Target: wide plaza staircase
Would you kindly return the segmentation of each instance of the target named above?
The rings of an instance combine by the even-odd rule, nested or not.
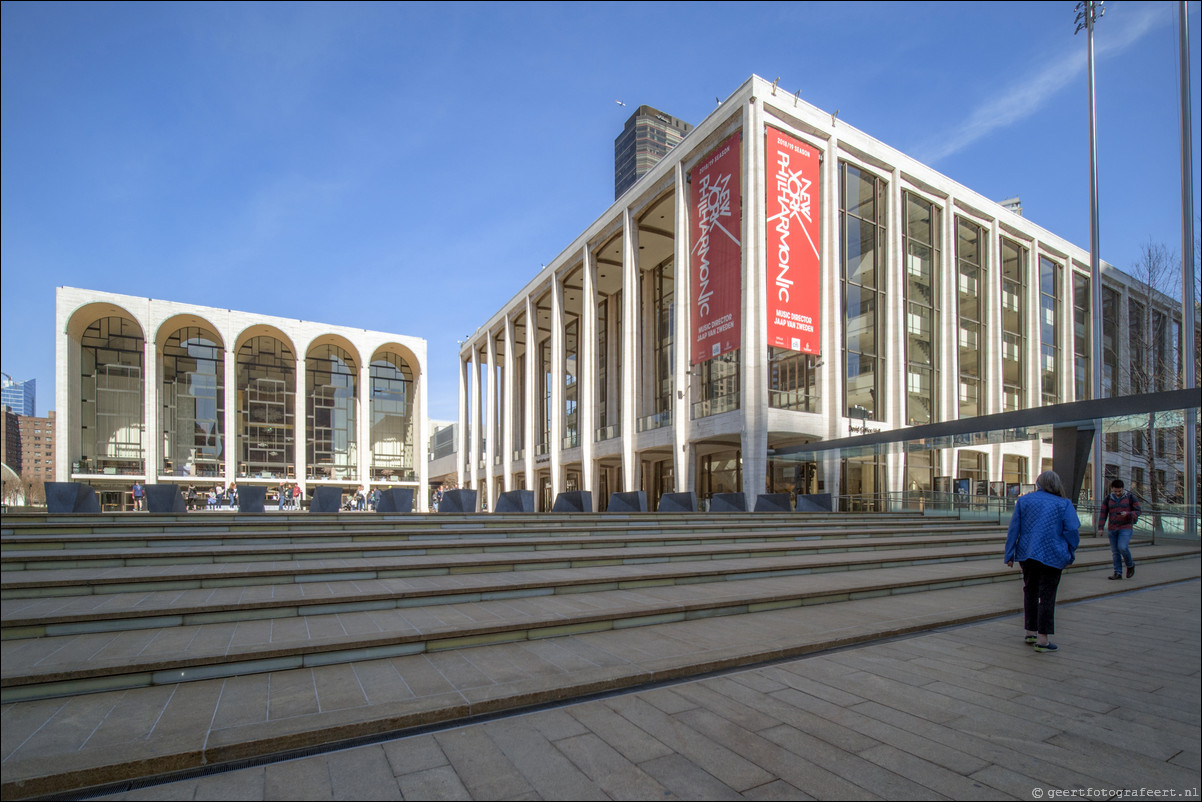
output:
[[[1018,569],[1003,565],[1004,525],[931,515],[831,513],[438,515],[192,513],[188,515],[4,515],[2,530],[2,607],[3,799],[67,795],[318,750],[471,719],[1013,613],[1022,607]],[[1135,543],[1138,571],[1131,581],[1107,582],[1111,559],[1106,539],[1087,536],[1062,586],[1061,602],[1199,577],[1199,542]]]

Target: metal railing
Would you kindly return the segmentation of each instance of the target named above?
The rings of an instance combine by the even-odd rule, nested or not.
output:
[[[672,414],[671,410],[665,410],[658,413],[640,418],[636,421],[636,431],[641,432],[653,430],[665,427],[670,425],[672,421]]]
[[[1018,498],[1010,496],[971,495],[929,491],[903,491],[838,496],[833,500],[837,511],[921,512],[928,515],[954,515],[962,519],[989,520],[1008,523]],[[1136,538],[1150,538],[1154,544],[1158,539],[1189,540],[1201,540],[1199,511],[1182,505],[1163,504],[1153,508],[1145,504],[1134,528]],[[1081,536],[1090,536],[1096,532],[1100,506],[1092,503],[1079,503],[1075,505],[1081,524]]]
[[[732,393],[721,397],[694,402],[691,406],[691,418],[695,420],[736,410],[740,408],[740,393]]]
[[[621,436],[621,428],[620,424],[614,424],[609,426],[598,428],[595,433],[595,442],[601,442],[619,437]]]

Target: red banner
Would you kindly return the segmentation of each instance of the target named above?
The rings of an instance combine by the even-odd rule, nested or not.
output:
[[[767,342],[769,346],[812,354],[820,354],[820,210],[819,195],[820,162],[818,152],[794,137],[769,127],[765,159],[767,227],[766,257],[767,275]]]
[[[741,134],[734,134],[706,156],[690,175],[690,210],[692,245],[690,256],[691,275],[693,342],[691,364],[697,364],[740,347],[741,337]]]

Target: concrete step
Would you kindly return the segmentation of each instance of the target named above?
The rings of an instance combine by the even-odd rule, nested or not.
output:
[[[166,545],[143,542],[92,542],[82,547],[69,542],[37,549],[7,548],[0,555],[0,568],[6,572],[48,570],[63,568],[110,568],[115,565],[175,565],[186,563],[252,562],[256,560],[313,559],[444,553],[472,553],[484,551],[519,551],[526,548],[601,548],[619,546],[677,546],[747,542],[770,542],[869,539],[910,539],[915,536],[949,534],[1006,534],[998,524],[924,524],[904,535],[895,527],[843,529],[782,527],[723,531],[719,533],[625,533],[581,536],[562,528],[556,536],[539,536],[518,530],[508,533],[453,536],[396,537],[387,535],[365,535],[352,540],[341,537],[297,540],[285,533],[272,537],[256,537],[255,541],[225,542],[195,539]]]
[[[529,642],[481,646],[470,650],[439,652],[95,694],[73,700],[49,699],[16,703],[4,707],[2,790],[5,801],[77,793],[109,783],[300,752],[318,746],[355,745],[372,739],[503,711],[517,710],[845,646],[1016,613],[1022,606],[1017,571],[1004,580],[994,583],[854,600],[820,606],[756,612],[734,617],[700,619]],[[1106,582],[1107,570],[1068,572],[1060,585],[1059,604],[1198,578],[1202,570],[1198,557],[1147,563],[1141,551],[1136,577],[1120,582]],[[1073,631],[1058,633],[1063,656],[1073,654]],[[1014,648],[1021,649],[1021,621],[1014,621]]]
[[[343,613],[331,608],[319,615],[297,615],[287,619],[180,626],[169,620],[164,626],[128,632],[65,635],[7,642],[0,681],[4,702],[149,686],[399,656],[506,642],[520,642],[569,635],[836,602],[872,596],[888,596],[1014,579],[1016,569],[1006,568],[993,552],[993,559],[946,562],[934,560],[909,565],[671,585],[481,601]],[[1140,564],[1193,556],[1196,546],[1149,546],[1140,550]],[[1109,551],[1086,549],[1072,570],[1103,569],[1111,564]]]
[[[789,516],[771,516],[769,520],[743,518],[720,523],[702,521],[682,526],[623,527],[619,525],[587,526],[565,516],[556,524],[438,528],[425,526],[399,526],[345,531],[309,527],[266,531],[209,532],[203,527],[163,533],[129,533],[121,526],[102,532],[63,535],[53,532],[35,532],[3,536],[0,558],[5,564],[70,559],[103,559],[132,550],[143,550],[154,556],[172,556],[192,550],[238,548],[252,555],[257,547],[264,555],[300,545],[304,549],[335,548],[340,544],[360,545],[413,543],[435,548],[435,544],[483,541],[494,543],[542,538],[549,542],[570,538],[579,541],[720,541],[724,538],[780,537],[783,533],[793,537],[876,537],[911,534],[916,528],[930,532],[953,531],[986,531],[1000,527],[997,523],[932,519],[900,525],[890,520],[843,522],[823,520],[806,523]]]
[[[669,513],[481,514],[273,514],[152,515],[141,513],[51,516],[33,513],[7,513],[0,527],[0,535],[5,542],[47,536],[82,539],[122,535],[138,539],[200,534],[238,536],[259,534],[274,536],[283,533],[294,535],[367,534],[380,531],[398,533],[478,532],[497,530],[556,532],[566,524],[575,531],[601,534],[606,532],[711,531],[785,525],[808,526],[853,527],[868,524],[905,526],[916,521],[960,520],[958,515],[907,513]]]
[[[77,595],[298,582],[376,579],[485,571],[531,570],[625,563],[702,560],[715,556],[794,556],[803,554],[893,550],[929,546],[951,546],[1000,541],[1003,534],[995,528],[942,535],[917,534],[906,538],[897,537],[817,538],[787,534],[772,536],[760,534],[743,538],[721,537],[714,540],[691,538],[682,540],[636,539],[487,541],[468,544],[447,542],[432,548],[382,547],[366,549],[285,551],[260,560],[238,552],[198,549],[173,557],[147,556],[142,552],[122,552],[105,561],[66,560],[0,573],[0,599],[16,599],[47,595]]]
[[[438,557],[439,571],[411,564],[421,558],[410,558],[401,578],[385,567],[337,565],[297,582],[286,570],[267,577],[293,579],[291,583],[251,584],[253,577],[238,577],[248,583],[240,586],[221,578],[208,588],[154,591],[159,582],[127,583],[138,592],[79,595],[68,594],[7,600],[0,604],[4,640],[105,631],[118,631],[164,625],[169,618],[177,625],[208,623],[385,609],[384,601],[403,607],[568,593],[863,569],[881,567],[996,558],[1001,545],[994,539],[918,544],[909,548],[838,550],[773,550],[763,553],[741,547],[733,552],[682,550],[654,556],[625,556],[619,552],[570,553],[565,561],[557,554],[540,563],[516,563],[483,554],[449,563]],[[80,576],[66,590],[87,589]]]

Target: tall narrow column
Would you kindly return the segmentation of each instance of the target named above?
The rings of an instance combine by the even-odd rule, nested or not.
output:
[[[462,487],[466,481],[467,466],[470,462],[470,455],[468,441],[468,428],[470,423],[468,410],[467,377],[467,372],[470,368],[470,359],[465,360],[461,349],[459,357],[458,384],[458,429],[456,433],[456,484]]]
[[[578,422],[581,453],[581,489],[591,493],[595,488],[596,467],[594,463],[594,441],[596,425],[597,388],[596,373],[597,312],[595,259],[590,247],[586,245],[582,248],[583,271],[582,309],[578,361]]]
[[[742,420],[741,446],[743,461],[743,492],[749,509],[753,509],[758,496],[766,492],[768,435],[767,291],[766,262],[764,250],[766,219],[766,192],[764,162],[765,145],[761,102],[753,96],[743,111],[743,224],[740,232],[743,286],[741,325],[740,415]]]
[[[485,485],[481,498],[486,502],[488,511],[495,510],[494,486],[493,476],[495,469],[497,449],[496,438],[497,429],[496,412],[496,382],[498,372],[496,368],[496,351],[492,332],[486,332],[485,356],[486,366],[484,372],[487,377],[484,396],[484,461],[483,480]]]
[[[223,435],[224,475],[231,480],[240,476],[238,461],[240,444],[238,425],[238,416],[237,359],[236,350],[228,346],[224,353],[224,428]]]
[[[144,478],[145,483],[157,483],[160,463],[159,455],[161,448],[162,434],[159,422],[158,397],[157,388],[159,371],[158,360],[158,350],[153,338],[153,332],[144,332],[144,347],[143,404],[144,412],[143,416],[144,432],[143,438]]]
[[[634,443],[637,400],[638,350],[637,324],[639,307],[639,271],[636,236],[629,206],[622,211],[623,240],[622,263],[623,308],[621,336],[623,397],[621,424],[623,491],[630,492],[638,489],[638,468]]]
[[[293,448],[295,479],[301,486],[306,498],[310,497],[311,493],[307,486],[307,445],[309,440],[307,414],[308,399],[307,380],[307,367],[305,355],[298,352],[296,356],[296,378],[294,399],[295,403],[294,408]]]
[[[477,342],[473,341],[469,360],[470,390],[468,468],[467,473],[467,487],[479,489],[479,471],[481,433],[480,408],[481,395],[480,390],[479,349]]]
[[[503,387],[501,428],[503,432],[503,441],[504,449],[501,455],[503,467],[503,485],[506,492],[514,489],[512,476],[513,454],[515,450],[513,418],[515,413],[515,404],[514,395],[515,383],[521,379],[514,375],[516,362],[514,355],[514,328],[512,312],[507,312],[504,319],[503,348],[504,346],[503,369],[504,380]]]
[[[548,452],[550,459],[551,498],[557,497],[562,488],[562,458],[564,429],[565,346],[565,323],[562,278],[553,274],[551,285],[551,389],[548,443]]]
[[[372,451],[370,439],[371,435],[371,405],[372,401],[369,356],[365,359],[361,353],[355,402],[358,408],[356,412],[357,469],[360,481],[369,491],[372,478]]]
[[[675,492],[691,492],[696,490],[695,452],[690,449],[692,392],[691,339],[692,323],[690,318],[692,281],[688,208],[688,195],[683,165],[679,162],[675,165],[674,210],[674,263],[675,267],[673,352],[675,392],[673,402],[674,447],[673,452],[674,488]]]
[[[540,498],[542,489],[538,482],[536,467],[535,440],[535,414],[540,405],[535,401],[536,383],[535,379],[538,369],[537,339],[538,333],[537,311],[532,293],[525,298],[526,342],[526,355],[524,376],[520,378],[524,383],[527,402],[522,412],[524,419],[524,445],[527,488],[535,493],[536,509],[541,502]],[[541,420],[538,425],[541,431]],[[545,511],[551,511],[548,506]]]

